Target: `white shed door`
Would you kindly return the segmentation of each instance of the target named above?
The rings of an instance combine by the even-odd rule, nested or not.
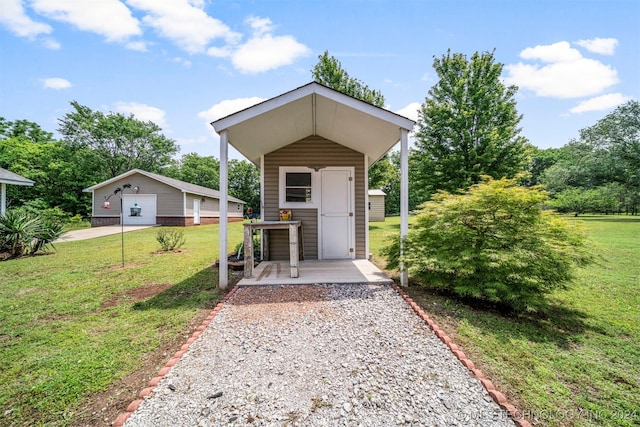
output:
[[[320,234],[321,259],[344,259],[355,258],[354,243],[355,238],[354,233],[355,227],[353,203],[354,195],[352,178],[353,174],[352,169],[326,169],[321,171],[321,183]]]
[[[156,215],[157,211],[156,198],[155,194],[146,195],[134,194],[123,194],[123,225],[156,225]],[[140,216],[131,216],[131,207],[136,205],[141,208]]]

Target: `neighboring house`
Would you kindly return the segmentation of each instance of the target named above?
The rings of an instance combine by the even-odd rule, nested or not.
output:
[[[92,193],[92,214],[91,223],[92,227],[120,224],[120,203],[122,202],[124,225],[150,225],[185,226],[220,223],[220,192],[212,189],[137,169],[134,169],[125,173],[85,189],[83,191]],[[231,197],[227,197],[228,221],[239,221],[243,220],[244,201]]]
[[[12,185],[33,186],[35,182],[19,175],[2,168],[0,168],[0,215],[4,215],[6,211],[7,204],[6,199],[6,184]]]
[[[401,188],[405,203],[401,213],[401,232],[404,236],[408,227],[407,152],[408,134],[416,122],[314,82],[213,122],[212,126],[220,136],[221,190],[226,187],[228,143],[261,169],[261,209],[263,221],[278,221],[280,209],[291,209],[293,220],[302,220],[304,260],[367,259],[369,254],[368,223],[368,169],[398,143],[401,142],[401,168],[404,172]],[[287,231],[270,231],[268,252],[271,260],[289,259],[289,245]],[[227,248],[227,226],[221,226],[220,248]],[[226,265],[220,268],[220,287],[226,286]]]
[[[373,189],[368,191],[369,201],[369,222],[385,222],[385,199],[386,193],[379,189]]]

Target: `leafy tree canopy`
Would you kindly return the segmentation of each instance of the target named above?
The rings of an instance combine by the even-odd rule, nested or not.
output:
[[[60,126],[58,130],[64,137],[66,143],[75,148],[91,148],[99,161],[96,165],[101,175],[97,181],[110,178],[135,168],[139,168],[151,172],[161,173],[163,167],[171,164],[173,155],[177,153],[179,148],[174,141],[165,137],[161,132],[161,128],[151,121],[146,122],[138,120],[132,115],[126,116],[120,113],[110,113],[106,114],[89,108],[74,101],[70,103],[74,110],[59,120]]]
[[[519,125],[521,118],[517,111],[515,102],[516,86],[506,86],[500,81],[503,65],[495,62],[493,52],[475,53],[468,59],[464,54],[448,52],[440,58],[434,58],[433,66],[439,78],[438,82],[429,90],[429,94],[419,112],[418,130],[416,134],[416,148],[412,153],[412,180],[416,195],[421,193],[421,200],[427,200],[436,190],[459,191],[479,182],[484,174],[495,178],[512,177],[521,172],[527,164],[530,146],[525,138],[519,135],[520,131]]]
[[[384,97],[380,91],[371,89],[360,80],[352,77],[343,69],[341,63],[335,58],[329,55],[328,51],[326,51],[318,57],[319,61],[311,71],[314,81],[363,101],[379,107],[384,107]]]

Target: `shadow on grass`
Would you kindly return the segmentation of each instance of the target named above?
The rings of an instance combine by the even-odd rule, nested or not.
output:
[[[223,296],[221,291],[218,288],[218,280],[217,269],[211,267],[207,267],[188,278],[164,291],[146,300],[137,302],[131,307],[135,310],[164,309],[171,309],[179,307],[190,307],[200,309],[213,308]]]
[[[567,349],[572,348],[581,341],[581,336],[588,331],[592,331],[602,335],[607,333],[603,330],[594,326],[588,322],[589,315],[584,312],[570,308],[551,302],[546,313],[521,314],[510,312],[502,307],[483,302],[466,299],[460,299],[445,293],[422,288],[410,288],[412,296],[426,311],[442,317],[455,319],[454,323],[465,322],[485,334],[494,336],[498,342],[504,345],[510,345],[513,339],[521,339],[539,343],[552,343],[560,348]]]

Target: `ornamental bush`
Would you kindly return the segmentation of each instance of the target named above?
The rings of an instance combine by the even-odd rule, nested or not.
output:
[[[181,248],[184,244],[186,240],[185,236],[183,231],[175,230],[169,230],[162,228],[157,232],[156,239],[161,246],[161,250],[166,252],[175,250]]]
[[[52,243],[63,234],[63,228],[60,222],[30,213],[26,211],[18,209],[6,211],[5,215],[0,216],[0,255],[0,259],[20,257],[26,255],[34,255],[38,252],[44,250],[49,246],[54,247]]]
[[[464,194],[456,195],[445,192],[438,193],[430,201],[423,204],[405,240],[404,255],[399,257],[399,241],[384,249],[390,268],[398,268],[401,261],[405,264],[412,278],[429,287],[449,290],[457,295],[506,305],[514,310],[532,312],[543,310],[546,306],[546,296],[553,291],[567,287],[573,278],[574,267],[591,262],[592,256],[587,247],[585,238],[575,222],[570,222],[540,207],[549,199],[546,193],[538,187],[526,188],[517,186],[515,178],[495,180],[483,176],[483,181],[469,188]]]

